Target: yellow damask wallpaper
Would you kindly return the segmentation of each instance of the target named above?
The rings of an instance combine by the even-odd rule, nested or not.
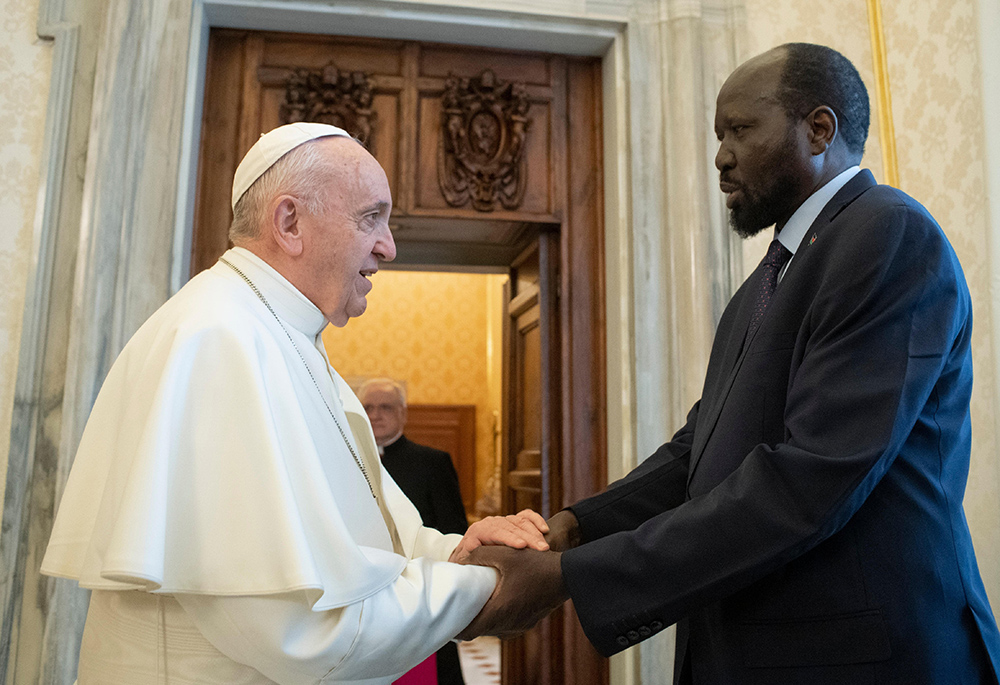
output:
[[[0,145],[0,210],[5,228],[0,245],[0,273],[4,274],[5,292],[0,301],[0,455],[8,452],[25,293],[32,251],[31,246],[51,63],[51,46],[38,38],[35,29],[38,7],[37,0],[0,0],[0,120],[4,129]],[[0,489],[4,485],[7,469],[7,458],[0,460]]]
[[[1000,514],[1000,496],[994,399],[995,379],[991,340],[989,221],[982,140],[984,134],[977,22],[978,4],[973,0],[925,0],[917,4],[900,0],[881,0],[884,16],[893,114],[902,189],[923,203],[942,226],[960,258],[973,299],[974,319],[973,348],[976,379],[972,401],[973,447],[971,471],[964,504],[976,545],[980,568],[995,608],[1000,602],[1000,542],[996,532]]]
[[[477,499],[483,494],[486,482],[493,473],[495,456],[494,415],[500,408],[500,364],[502,313],[502,290],[506,275],[395,271],[383,271],[373,276],[373,289],[368,298],[368,308],[363,316],[352,320],[343,328],[327,327],[322,336],[332,365],[350,382],[370,377],[391,377],[406,384],[410,403],[476,404]]]
[[[1000,514],[1000,493],[993,391],[995,384],[991,337],[989,224],[982,142],[984,125],[981,102],[976,0],[926,0],[917,4],[900,0],[881,0],[888,74],[901,188],[926,206],[940,223],[961,260],[973,299],[975,323],[973,345],[976,380],[972,402],[973,450],[969,484],[964,502],[984,580],[995,606],[1000,600],[1000,538],[996,533]],[[747,0],[747,13],[749,26],[748,57],[785,42],[804,41],[823,43],[841,51],[855,63],[872,97],[872,126],[863,166],[869,167],[880,182],[884,182],[875,100],[874,73],[866,0],[839,0],[827,4],[804,3],[798,0]],[[768,235],[746,242],[744,253],[747,273],[757,264],[767,247]]]

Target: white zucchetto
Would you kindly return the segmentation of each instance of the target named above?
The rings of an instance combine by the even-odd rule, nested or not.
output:
[[[328,124],[305,122],[300,122],[280,126],[262,135],[246,154],[236,170],[232,190],[232,206],[234,210],[238,201],[256,180],[260,177],[283,156],[303,143],[319,138],[331,136],[352,137],[345,130]]]

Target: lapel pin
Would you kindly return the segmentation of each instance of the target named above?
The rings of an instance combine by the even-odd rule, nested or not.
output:
[[[811,245],[816,241],[817,237],[818,236],[814,233],[810,239],[809,244]]]

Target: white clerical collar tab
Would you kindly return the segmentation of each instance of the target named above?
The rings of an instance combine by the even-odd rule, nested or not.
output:
[[[236,170],[232,191],[232,206],[234,210],[237,203],[250,186],[283,156],[303,143],[319,138],[331,136],[351,137],[345,130],[328,124],[305,122],[282,125],[262,135],[246,154]]]
[[[251,251],[241,247],[233,247],[222,256],[241,269],[261,292],[279,316],[305,335],[314,338],[325,328],[327,321],[321,310],[290,282],[269,264]]]

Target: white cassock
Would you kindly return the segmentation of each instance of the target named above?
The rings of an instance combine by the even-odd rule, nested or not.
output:
[[[368,419],[355,395],[329,364],[319,336],[327,321],[315,306],[272,268],[248,251],[236,247],[224,256],[250,279],[274,310],[273,315],[236,271],[221,262],[192,279],[139,329],[112,367],[93,408],[58,513],[41,572],[75,580],[93,591],[80,657],[79,684],[212,683],[387,683],[437,650],[475,617],[495,588],[494,570],[445,562],[461,538],[423,527],[418,513],[381,466]],[[368,480],[349,449],[348,439],[368,473]],[[347,435],[339,433],[332,411]]]

